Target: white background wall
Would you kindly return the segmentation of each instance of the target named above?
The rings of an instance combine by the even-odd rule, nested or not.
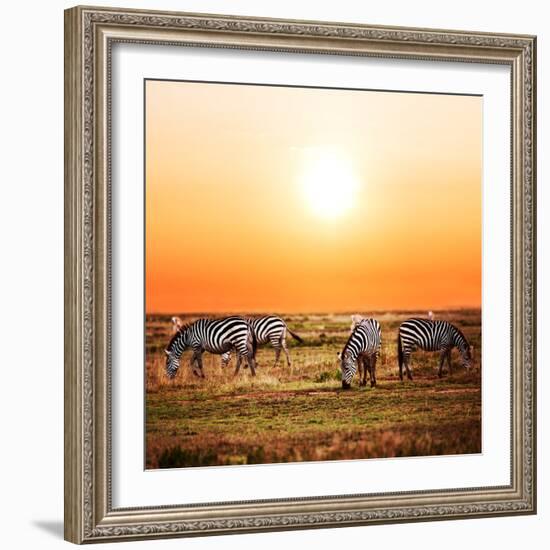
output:
[[[63,9],[73,4],[59,0],[3,3],[1,39],[2,65],[0,92],[1,185],[0,200],[0,331],[2,375],[0,379],[0,501],[3,548],[57,548],[67,544],[62,541],[63,498],[62,491],[63,455],[62,428],[63,338]],[[349,545],[378,548],[439,549],[497,547],[501,550],[516,548],[541,548],[550,533],[549,489],[543,461],[548,455],[550,435],[546,426],[550,409],[544,399],[549,389],[542,346],[543,336],[548,333],[547,313],[542,304],[548,297],[543,280],[548,274],[548,255],[542,251],[549,225],[543,216],[548,209],[549,189],[541,183],[547,179],[548,165],[544,158],[550,132],[550,120],[543,96],[549,94],[550,25],[544,1],[525,0],[521,2],[465,0],[458,2],[390,0],[384,2],[279,0],[232,0],[132,1],[99,2],[104,5],[333,21],[538,34],[539,260],[539,516],[353,528],[134,543],[132,547],[186,548],[207,549],[238,547],[244,549],[314,546],[320,548]]]

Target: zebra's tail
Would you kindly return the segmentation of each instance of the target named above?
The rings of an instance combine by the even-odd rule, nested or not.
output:
[[[403,363],[403,351],[401,337],[399,333],[398,334],[397,338],[398,358],[398,362],[400,370],[402,369]]]
[[[303,343],[304,341],[301,337],[292,331],[287,327],[287,330],[290,335],[296,340],[300,343]]]

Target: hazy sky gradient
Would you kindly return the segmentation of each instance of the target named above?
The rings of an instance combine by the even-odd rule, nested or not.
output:
[[[482,98],[475,97],[359,91],[148,81],[146,85],[146,308],[148,312],[184,312],[261,311],[296,312],[463,307],[481,305],[481,226]],[[323,156],[334,155],[343,171],[331,192],[345,191],[347,179],[353,178],[356,185],[351,209],[334,216],[319,216],[306,192],[304,182],[324,169]]]

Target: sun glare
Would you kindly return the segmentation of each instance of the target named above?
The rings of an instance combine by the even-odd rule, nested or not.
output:
[[[329,149],[314,149],[306,152],[302,181],[305,197],[310,208],[316,215],[328,219],[339,218],[352,208],[356,191],[358,187],[357,179],[353,171],[351,162],[347,159],[345,155],[337,151]]]

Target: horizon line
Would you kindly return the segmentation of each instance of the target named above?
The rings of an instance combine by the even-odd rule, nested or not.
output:
[[[299,311],[267,310],[231,310],[231,309],[215,311],[202,310],[190,311],[180,311],[176,310],[164,311],[145,311],[145,315],[164,315],[177,314],[186,315],[209,314],[245,314],[262,315],[269,314],[292,315],[321,314],[344,315],[356,313],[367,312],[387,313],[396,312],[417,312],[421,310],[436,312],[447,311],[482,310],[481,306],[464,305],[460,306],[429,308],[422,307],[414,308],[361,308],[341,310],[321,310]]]

